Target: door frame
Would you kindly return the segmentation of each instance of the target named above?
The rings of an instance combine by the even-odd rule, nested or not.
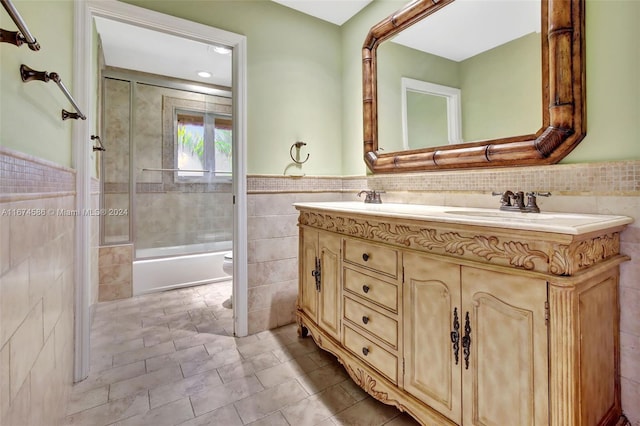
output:
[[[205,43],[214,43],[233,47],[232,67],[233,83],[232,93],[234,118],[233,167],[234,226],[233,239],[234,263],[233,287],[234,335],[245,337],[248,333],[247,237],[246,146],[247,125],[246,118],[247,91],[246,72],[246,36],[237,34],[114,0],[75,1],[74,44],[74,91],[80,104],[85,106],[87,120],[78,121],[72,132],[74,164],[76,171],[76,211],[86,211],[91,207],[92,149],[91,133],[97,128],[98,120],[95,116],[97,101],[96,83],[98,78],[97,63],[93,63],[95,51],[93,17],[97,16],[147,28]],[[81,381],[89,374],[91,313],[90,263],[91,259],[90,217],[79,216],[76,225],[75,311],[74,326],[75,345],[74,352],[74,381]]]

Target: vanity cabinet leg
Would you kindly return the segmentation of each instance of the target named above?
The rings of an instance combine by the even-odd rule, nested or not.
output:
[[[299,337],[304,338],[308,336],[308,329],[301,323],[303,322],[299,322],[297,332]]]

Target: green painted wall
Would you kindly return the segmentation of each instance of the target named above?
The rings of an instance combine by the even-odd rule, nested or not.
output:
[[[325,175],[338,175],[342,174],[341,147],[342,96],[341,87],[340,27],[311,17],[270,1],[174,1],[126,0],[129,3],[237,33],[247,36],[248,124],[248,173],[281,175],[292,162],[289,155],[290,146],[297,140],[307,142],[300,155],[310,154],[310,160],[300,169],[294,167],[287,170],[290,174]]]
[[[407,108],[407,131],[410,150],[440,145],[448,140],[447,98],[440,96],[409,91],[406,98]]]
[[[402,150],[401,78],[406,77],[461,89],[463,140],[470,141],[534,133],[540,129],[542,114],[540,87],[541,83],[540,34],[531,34],[460,62],[428,54],[390,42],[381,43],[377,53],[378,79],[378,118],[379,146],[386,151]],[[435,146],[447,144],[446,121],[444,137],[433,137],[429,143],[421,146]]]
[[[569,156],[564,159],[562,163],[576,163],[633,159],[640,159],[640,69],[640,25],[640,1],[596,0],[586,0],[586,13],[587,136]],[[362,44],[370,28],[406,3],[387,0],[375,0],[342,27],[344,72],[343,77],[344,97],[343,101],[345,121],[343,131],[343,170],[345,175],[354,175],[366,173],[362,157],[362,121],[361,52]]]
[[[304,140],[311,159],[300,172],[310,175],[361,175],[366,172],[362,156],[362,106],[361,53],[362,43],[370,27],[402,6],[405,0],[376,0],[341,27],[318,20],[266,0],[242,1],[237,0],[203,1],[127,0],[133,4],[246,35],[248,42],[248,173],[281,175],[290,163],[288,149],[295,140]],[[33,82],[26,84],[21,82],[18,69],[22,62],[38,70],[57,71],[73,94],[73,1],[13,0],[16,6],[42,45],[42,50],[37,52],[3,43],[0,49],[0,143],[4,146],[67,166],[72,166],[71,128],[74,122],[59,120],[60,110],[72,108],[54,83]],[[563,162],[574,163],[609,160],[640,159],[640,33],[640,1],[587,0],[587,137]],[[2,9],[0,25],[9,31],[16,28]]]
[[[6,43],[0,44],[0,144],[4,147],[25,153],[69,167],[72,165],[71,131],[75,120],[61,121],[61,110],[75,111],[66,98],[53,81],[46,83],[39,81],[23,83],[19,71],[20,65],[24,64],[38,71],[57,72],[68,89],[73,94],[73,2],[69,0],[49,1],[36,1],[14,0],[14,5],[41,46],[41,51],[32,51],[25,45],[19,47]],[[17,28],[4,9],[0,7],[0,28],[14,32]]]
[[[453,87],[459,87],[459,67],[457,63],[437,56],[424,53],[398,44],[388,42],[380,45],[378,52],[378,91],[379,145],[386,151],[392,151],[401,150],[403,146],[402,136],[401,97],[401,78],[405,77]],[[442,144],[446,143],[448,137],[444,137]]]
[[[342,102],[343,110],[342,145],[343,172],[344,176],[364,175],[367,171],[363,158],[363,123],[362,100],[362,45],[371,27],[378,22],[403,6],[407,1],[393,0],[375,0],[341,26],[341,32],[343,72],[342,76],[343,96]]]
[[[540,34],[533,33],[459,62],[462,107],[463,141],[469,141],[498,138],[536,133],[541,127],[542,119],[541,78],[541,55]]]
[[[640,1],[635,0],[617,1],[587,0],[586,15],[586,65],[587,111],[587,135],[571,154],[561,162],[565,163],[575,163],[630,159],[640,159],[640,25]]]

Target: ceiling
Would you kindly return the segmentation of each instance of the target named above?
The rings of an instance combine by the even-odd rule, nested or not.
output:
[[[461,61],[533,32],[540,32],[540,0],[456,0],[439,11],[409,28],[394,38],[392,42],[456,61]],[[341,25],[369,4],[373,0],[272,0],[278,3],[335,24]],[[398,0],[399,9],[410,0]]]
[[[394,42],[455,61],[461,61],[531,33],[539,33],[541,24],[541,9],[539,0],[493,0],[489,1],[469,0],[457,0],[403,31],[393,39]]]
[[[457,0],[395,37],[393,41],[406,46],[459,61],[535,31],[540,31],[540,0]],[[108,19],[95,17],[96,29],[101,37],[106,65],[167,76],[191,81],[231,87],[231,54],[219,54],[214,46],[139,27]],[[282,5],[340,26],[369,4],[373,0],[272,0]],[[212,74],[208,79],[197,75],[198,71],[206,71]],[[405,3],[398,0],[399,9]]]
[[[373,0],[271,0],[275,2],[304,13],[340,26],[369,4]],[[402,0],[398,2],[402,5]]]
[[[218,53],[216,47],[211,45],[109,19],[94,17],[96,28],[101,39],[106,65],[119,68],[139,71],[209,84],[231,87],[232,71],[232,56],[230,51],[225,54]],[[208,71],[212,77],[204,78],[197,75],[199,71]]]

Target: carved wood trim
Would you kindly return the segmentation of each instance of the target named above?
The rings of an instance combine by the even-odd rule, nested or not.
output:
[[[375,389],[377,381],[362,369],[355,367],[355,368],[348,364],[343,363],[346,370],[356,384],[376,399],[383,402],[388,403],[390,402],[388,395],[388,393],[381,391]],[[392,401],[394,406],[400,404],[396,401]]]
[[[303,311],[299,310],[296,313],[296,320],[299,326],[305,326],[316,343],[318,347],[334,355],[355,383],[375,399],[385,404],[394,406],[401,411],[407,413],[423,424],[425,419],[429,420],[438,419],[438,422],[429,422],[428,424],[449,425],[453,424],[431,408],[420,403],[393,384],[387,383],[383,377],[376,378],[374,373],[369,372],[360,362],[357,358],[353,357],[333,338],[327,335],[317,324],[310,320]],[[405,404],[399,401],[404,400]]]
[[[555,402],[550,407],[550,424],[555,425],[571,425],[576,424],[576,407],[571,402],[576,400],[578,392],[577,367],[577,352],[578,348],[574,346],[576,339],[575,313],[577,309],[575,305],[576,301],[575,290],[562,288],[550,287],[549,298],[550,311],[549,316],[549,351],[556,358],[565,362],[551,362],[549,366],[550,370],[550,400]],[[566,407],[573,407],[567,410]]]
[[[516,241],[486,233],[482,235],[432,228],[376,221],[331,214],[306,211],[300,211],[299,224],[378,242],[462,258],[469,258],[499,265],[508,265],[526,270],[531,270],[561,276],[571,276],[578,272],[618,254],[620,248],[619,233],[615,232],[566,245],[554,244],[540,240]]]
[[[376,389],[378,381],[366,371],[356,365],[355,367],[346,359],[342,355],[339,345],[331,344],[325,344],[323,340],[321,332],[315,329],[315,323],[312,326],[308,327],[309,333],[319,347],[324,350],[333,354],[344,367],[347,372],[354,382],[374,398],[386,404],[395,406],[402,411],[406,411],[406,407],[396,400],[389,398],[389,393]],[[298,309],[296,319],[299,326],[305,325],[301,315],[301,310]]]
[[[596,237],[592,239],[555,247],[551,259],[551,263],[548,270],[555,275],[570,276],[599,262],[607,259],[619,253],[620,249],[620,238],[618,232]]]

